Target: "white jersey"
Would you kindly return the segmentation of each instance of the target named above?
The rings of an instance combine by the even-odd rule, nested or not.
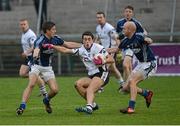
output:
[[[34,32],[30,29],[28,29],[28,31],[22,34],[21,38],[21,42],[24,54],[25,53],[27,53],[27,51],[31,49],[33,46],[35,39],[36,41],[36,36]],[[29,56],[33,54],[31,53],[30,53],[26,55],[28,55]]]
[[[99,39],[102,46],[106,49],[112,47],[116,47],[117,45],[115,39],[115,38],[117,34],[115,28],[110,24],[106,22],[104,26],[103,27],[100,25],[99,24],[96,28],[96,35],[98,39]]]
[[[93,61],[93,56],[94,58],[95,54],[99,54],[100,53],[104,55],[105,56],[109,55],[108,54],[108,53],[103,46],[100,45],[96,43],[93,43],[93,44],[90,49],[91,50],[86,50],[84,46],[83,45],[79,48],[76,49],[72,49],[72,50],[74,54],[79,56],[84,64],[87,70],[88,70],[88,75],[90,75],[88,76],[93,75],[97,73],[100,72],[99,67],[95,65]],[[105,71],[107,71],[107,66],[105,65],[104,64],[101,68]]]

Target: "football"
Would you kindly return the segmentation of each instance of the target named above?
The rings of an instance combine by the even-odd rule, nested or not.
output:
[[[103,65],[105,63],[106,59],[106,58],[103,54],[99,53],[97,55],[96,53],[93,59],[93,62],[97,65]]]

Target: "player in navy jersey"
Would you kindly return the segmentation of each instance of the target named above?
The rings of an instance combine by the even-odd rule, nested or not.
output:
[[[98,106],[95,101],[95,94],[101,86],[102,86],[108,83],[109,79],[109,74],[108,70],[109,64],[113,63],[114,61],[113,57],[110,55],[108,53],[103,46],[93,42],[94,41],[93,39],[94,37],[92,33],[90,32],[84,32],[82,36],[83,45],[79,48],[75,49],[70,49],[63,47],[50,44],[46,45],[50,48],[53,48],[60,52],[74,54],[80,57],[80,58],[84,64],[88,72],[88,77],[83,77],[76,81],[75,87],[78,93],[86,100],[87,104],[85,107],[80,107],[76,108],[76,111],[81,112],[87,113],[88,114],[92,114],[94,110],[98,110]],[[101,58],[96,60],[95,61],[94,56],[97,54],[102,54],[105,58],[106,59],[102,61]]]
[[[117,25],[116,30],[119,35],[119,37],[121,40],[125,37],[124,36],[122,32],[124,24],[128,21],[133,21],[135,23],[136,27],[136,32],[141,33],[147,34],[147,33],[142,27],[141,23],[134,18],[133,19],[134,12],[134,8],[131,6],[126,6],[124,10],[124,18],[120,19],[119,20],[117,23]],[[130,50],[125,50],[127,51],[122,50],[123,56],[123,66],[124,76],[124,80],[126,81],[132,70],[132,66],[133,52],[129,49]]]
[[[29,81],[28,85],[24,91],[22,98],[22,101],[19,107],[16,112],[18,114],[16,115],[21,115],[26,108],[26,104],[29,98],[33,88],[36,82],[39,75],[41,75],[46,83],[47,83],[50,89],[49,93],[48,94],[43,100],[46,110],[48,113],[52,113],[52,109],[50,105],[50,101],[58,92],[58,86],[55,77],[54,72],[52,69],[51,63],[53,52],[54,54],[54,49],[46,48],[43,47],[44,44],[49,44],[60,45],[65,46],[69,48],[75,48],[80,47],[80,44],[78,43],[70,42],[66,42],[59,37],[54,35],[56,34],[56,28],[54,23],[52,22],[45,22],[42,27],[44,34],[40,35],[40,37],[38,37],[34,43],[34,47],[33,58],[31,69],[29,76]]]
[[[130,114],[135,112],[135,104],[137,93],[141,95],[145,98],[148,109],[151,103],[151,99],[153,95],[153,92],[149,90],[145,90],[138,87],[137,86],[138,83],[144,80],[155,72],[157,67],[155,57],[150,47],[148,45],[152,43],[152,39],[145,37],[144,36],[142,33],[136,33],[136,26],[134,22],[130,21],[129,21],[124,24],[123,31],[125,37],[122,41],[119,46],[119,49],[125,49],[126,50],[131,49],[136,57],[139,61],[138,65],[135,67],[129,76],[127,80],[123,86],[122,91],[130,92],[130,96],[129,105],[128,107],[124,109],[120,109],[120,112],[124,113],[128,113]],[[111,52],[119,50],[118,49],[110,50],[113,51]]]
[[[22,77],[28,77],[30,69],[30,65],[31,65],[30,63],[32,59],[32,55],[34,44],[35,39],[36,41],[36,36],[34,32],[29,28],[29,24],[27,19],[21,19],[19,23],[20,24],[20,28],[22,32],[21,41],[21,43],[23,51],[21,55],[24,60],[24,62],[21,66],[19,71],[19,75]],[[40,78],[42,77],[38,77],[38,80],[37,80],[41,95],[46,96],[47,94],[46,88],[45,86],[45,82]]]

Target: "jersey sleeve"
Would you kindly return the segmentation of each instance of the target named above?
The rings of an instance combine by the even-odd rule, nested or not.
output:
[[[105,56],[109,55],[108,54],[108,53],[105,48],[102,48],[99,53],[104,55]]]
[[[139,43],[144,43],[144,41],[145,35],[142,33],[136,33],[136,37]]]
[[[31,47],[34,46],[34,43],[36,39],[36,36],[31,36],[28,40],[29,43]]]
[[[123,25],[124,25],[122,21],[122,20],[117,23],[116,31],[120,40],[124,38],[125,37],[122,31],[123,31]]]
[[[111,29],[109,32],[110,37],[115,40],[116,39],[118,35],[115,29]]]
[[[73,54],[79,56],[79,48],[75,49],[72,49]]]
[[[126,48],[125,43],[127,43],[126,40],[126,36],[125,38],[121,40],[121,42],[118,47],[120,49],[125,49]]]
[[[44,38],[44,36],[42,34],[41,36],[37,38],[34,42],[34,48],[40,48],[40,44],[41,44]]]
[[[58,36],[54,36],[53,40],[52,38],[52,43],[55,45],[63,45],[64,44],[64,40]]]
[[[144,33],[144,30],[140,22],[135,20],[136,28],[137,26],[136,32],[139,33]]]

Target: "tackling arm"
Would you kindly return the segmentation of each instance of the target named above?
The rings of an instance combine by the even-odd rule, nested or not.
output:
[[[62,46],[57,46],[53,45],[52,48],[53,48],[59,52],[66,53],[71,53],[72,55],[73,51],[72,50]]]
[[[119,48],[108,48],[105,50],[109,53],[115,53],[119,51]]]
[[[77,42],[67,42],[65,41],[63,45],[63,46],[71,49],[76,48],[82,47],[81,46],[81,44]]]
[[[106,60],[105,64],[109,64],[114,63],[114,58],[110,55],[108,54],[106,57],[106,58],[105,62]]]

